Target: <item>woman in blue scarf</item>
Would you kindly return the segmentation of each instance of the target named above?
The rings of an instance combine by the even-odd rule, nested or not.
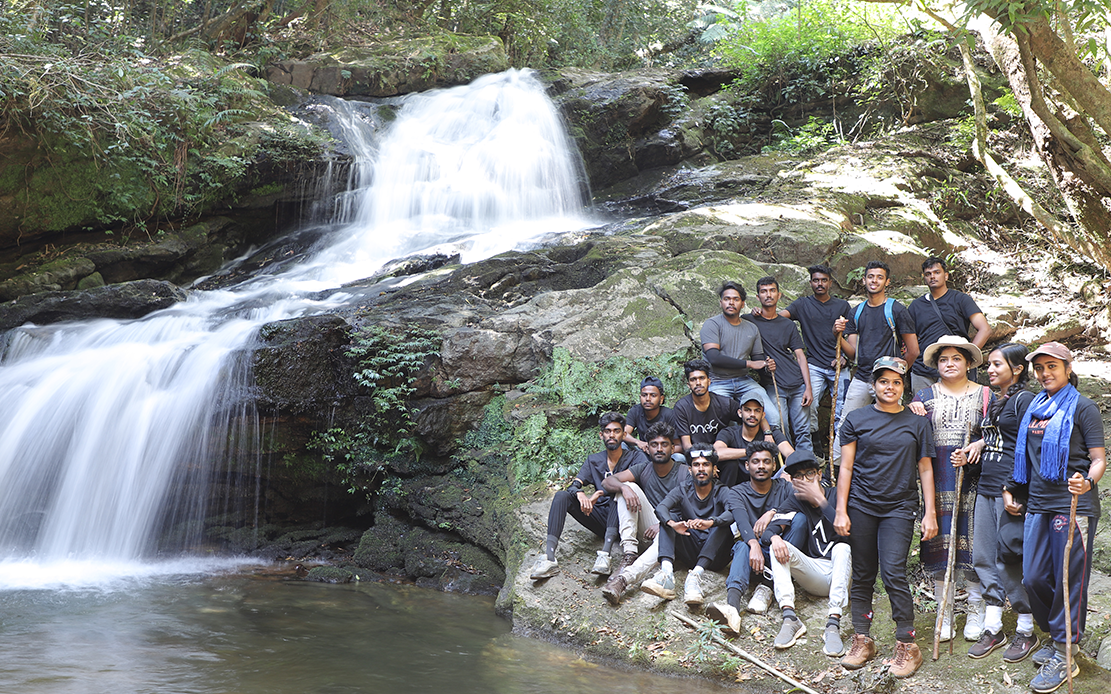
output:
[[[1028,487],[1027,513],[1024,530],[1023,580],[1036,624],[1052,638],[1032,659],[1041,668],[1030,684],[1035,693],[1053,692],[1069,679],[1066,648],[1077,654],[1085,623],[1092,549],[1100,507],[1096,485],[1106,469],[1105,446],[1101,414],[1094,403],[1077,392],[1071,352],[1058,342],[1048,342],[1026,356],[1044,390],[1036,396],[1022,418],[1016,443],[1014,469],[1006,489],[1009,495]],[[1062,566],[1068,530],[1072,494],[1077,497],[1076,536],[1069,559],[1069,583],[1072,643],[1067,645]],[[1072,677],[1080,673],[1074,659]]]

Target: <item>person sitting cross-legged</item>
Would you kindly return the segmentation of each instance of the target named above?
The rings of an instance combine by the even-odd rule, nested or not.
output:
[[[675,559],[692,569],[686,577],[684,601],[689,605],[696,606],[703,603],[701,577],[705,569],[716,570],[724,567],[729,560],[730,526],[734,519],[725,504],[726,489],[715,485],[716,453],[708,447],[691,449],[687,453],[691,476],[673,489],[656,508],[656,515],[660,522],[658,553],[661,569],[641,585],[641,591],[669,600],[676,597],[674,571]]]
[[[603,488],[615,495],[623,557],[622,561],[602,590],[603,596],[614,605],[618,605],[627,586],[642,580],[658,559],[658,535],[660,524],[654,510],[675,487],[691,476],[682,454],[678,454],[679,462],[673,459],[675,429],[668,422],[655,422],[643,435],[647,442],[649,460],[640,462],[603,480]],[[640,549],[646,545],[646,549],[641,554]]]
[[[840,657],[845,651],[840,633],[840,618],[847,605],[852,568],[851,550],[846,538],[836,534],[833,527],[836,509],[836,487],[822,487],[820,466],[811,452],[800,448],[787,458],[785,470],[794,488],[794,497],[787,507],[788,512],[793,511],[804,520],[808,539],[802,548],[783,542],[773,544],[770,564],[775,595],[783,614],[783,624],[774,644],[777,649],[786,649],[793,645],[798,637],[806,633],[805,625],[795,615],[795,588],[792,579],[813,596],[828,596],[828,617],[824,631],[822,652],[830,657]]]

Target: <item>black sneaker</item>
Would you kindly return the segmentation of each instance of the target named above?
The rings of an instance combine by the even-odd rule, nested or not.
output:
[[[1039,638],[1033,633],[1026,635],[1016,633],[1015,637],[1003,654],[1003,661],[1009,663],[1015,663],[1020,662],[1028,657],[1039,646]]]
[[[968,651],[969,657],[976,659],[984,658],[997,649],[1003,646],[1006,639],[1005,633],[1001,630],[996,635],[984,628],[979,639]]]

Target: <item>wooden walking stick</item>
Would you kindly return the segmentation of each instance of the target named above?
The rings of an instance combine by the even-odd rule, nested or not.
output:
[[[772,380],[777,407],[780,418],[780,426],[786,436],[787,432],[786,419],[784,413],[781,401],[779,397],[779,391],[774,371],[769,371]]]
[[[946,568],[943,584],[943,592],[938,605],[938,612],[935,622],[933,656],[934,661],[938,660],[939,654],[941,631],[945,614],[953,609],[950,591],[955,566],[957,535],[957,523],[960,509],[961,491],[963,484],[965,465],[957,468],[956,479],[954,505],[950,523],[950,532]],[[966,430],[963,441],[962,449],[968,447],[971,431],[971,422],[966,422]],[[949,654],[952,655],[954,638],[949,639]],[[950,619],[951,629],[954,622]]]
[[[1072,669],[1073,669],[1071,612],[1069,567],[1071,551],[1073,543],[1077,509],[1078,495],[1070,494],[1071,498],[1070,505],[1069,525],[1063,561],[1063,590],[1064,604],[1066,612],[1066,662],[1069,693],[1073,694],[1073,682]]]
[[[829,444],[828,459],[830,478],[831,482],[836,484],[836,476],[832,462],[834,455],[833,449],[835,444],[836,428],[837,400],[839,396],[839,378],[841,367],[841,333],[835,333],[836,340],[835,379],[833,386],[831,402],[831,409],[829,433]]]

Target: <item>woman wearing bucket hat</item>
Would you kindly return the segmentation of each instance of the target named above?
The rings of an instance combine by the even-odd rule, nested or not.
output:
[[[1009,495],[1004,488],[1014,466],[1014,452],[1021,420],[1034,397],[1026,388],[1029,378],[1026,346],[1015,343],[1004,343],[992,350],[985,361],[990,385],[999,391],[982,423],[983,449],[980,458],[982,470],[977,492],[973,533],[973,563],[982,585],[986,606],[983,632],[979,641],[969,649],[970,658],[984,658],[1006,642],[1002,619],[1004,600],[1009,600],[1018,617],[1014,639],[1002,654],[1005,662],[1021,662],[1038,646],[1038,638],[1033,632],[1034,623],[1025,589],[1022,584],[1022,545],[1026,498]]]
[[[1096,485],[1106,470],[1104,431],[1098,406],[1077,392],[1072,353],[1062,344],[1050,341],[1026,356],[1044,390],[1035,397],[1021,420],[1015,452],[1015,464],[1007,488],[1012,495],[1023,486],[1028,486],[1027,514],[1024,527],[1023,568],[1024,582],[1035,621],[1053,640],[1035,654],[1033,661],[1041,668],[1030,684],[1034,692],[1052,692],[1080,672],[1071,655],[1077,652],[1085,625],[1092,549],[1100,507]],[[1067,573],[1063,566],[1071,527],[1079,541],[1069,549]]]
[[[979,578],[973,568],[972,537],[979,465],[980,446],[969,445],[980,438],[980,424],[993,398],[990,389],[968,380],[968,370],[982,364],[983,356],[979,348],[965,338],[948,334],[928,347],[923,358],[926,365],[939,371],[940,381],[916,393],[910,405],[911,410],[930,419],[934,437],[933,478],[936,488],[939,533],[936,537],[922,542],[921,552],[922,562],[935,578],[935,596],[939,607],[952,604],[954,580],[950,583],[949,600],[943,600],[945,576],[950,545],[956,548],[954,571],[962,571],[968,586],[968,612],[964,634],[969,641],[979,641],[982,631],[984,602]],[[943,615],[940,639],[946,642],[954,637],[950,614]],[[966,466],[961,489],[957,489],[957,467]],[[951,533],[957,534],[955,546],[951,541]]]
[[[905,568],[919,505],[918,483],[920,479],[923,499],[922,537],[929,538],[937,533],[932,474],[933,437],[929,421],[910,412],[900,404],[909,365],[901,358],[882,356],[872,366],[872,381],[877,403],[847,413],[842,430],[841,471],[838,477],[835,533],[848,537],[852,555],[851,609],[854,632],[850,649],[840,663],[847,669],[859,669],[876,656],[876,645],[870,635],[873,596],[877,572],[881,576],[890,601],[897,642],[889,672],[895,677],[907,677],[915,672],[924,660],[914,638],[914,607]]]

